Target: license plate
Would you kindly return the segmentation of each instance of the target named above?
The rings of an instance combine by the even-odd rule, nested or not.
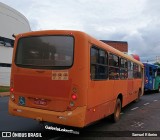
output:
[[[47,101],[45,100],[39,99],[35,99],[34,102],[34,104],[39,105],[47,105]]]

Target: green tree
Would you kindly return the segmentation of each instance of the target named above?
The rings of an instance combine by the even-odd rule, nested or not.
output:
[[[156,65],[160,66],[160,63],[159,62],[155,62],[154,65]]]

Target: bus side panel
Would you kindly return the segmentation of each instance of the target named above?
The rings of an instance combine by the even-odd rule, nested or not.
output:
[[[73,93],[77,94],[77,100],[74,102],[77,103],[77,106],[86,106],[87,104],[87,97],[88,83],[88,73],[89,69],[88,65],[88,61],[86,61],[88,58],[88,38],[84,36],[78,35],[77,35],[75,39],[76,44],[75,45],[76,47],[74,51],[74,64],[72,70],[73,68],[72,75],[72,79],[73,85],[71,93],[72,95]]]
[[[149,66],[147,65],[145,65],[145,77],[147,80],[146,84],[145,82],[145,88],[144,86],[145,90],[152,90],[151,86],[152,82],[152,80],[149,74]]]
[[[156,76],[155,81],[155,90],[159,90],[158,89],[160,85],[160,76]]]
[[[87,109],[86,114],[85,126],[86,125],[87,125],[92,123],[105,117],[106,117],[111,114],[110,108],[113,108],[116,102],[114,101],[112,102],[106,102],[102,104],[89,109]]]
[[[133,83],[133,90],[134,88],[133,92],[133,96],[132,101],[136,99],[138,96],[139,90],[143,90],[141,89],[142,83],[142,79],[135,79]]]
[[[128,86],[127,80],[115,80],[114,87],[114,91],[113,89],[114,95],[114,100],[116,100],[119,94],[120,95],[121,93],[122,97],[122,102],[121,100],[122,104],[122,107],[126,105],[129,101],[128,102],[127,91],[127,84]],[[113,107],[112,112],[113,114],[114,109]]]
[[[87,112],[86,117],[87,115],[86,122],[87,124],[103,118],[109,115],[110,115],[114,112],[114,108],[115,106],[116,100],[119,94],[122,94],[122,106],[126,105],[129,102],[127,96],[127,81],[123,80],[119,81],[120,80],[110,80],[106,81],[92,81],[90,82],[90,86],[88,94],[88,99],[87,97],[88,105]]]
[[[113,88],[114,82],[113,80],[111,81],[90,81],[88,92],[87,101],[87,105],[86,122],[87,124],[93,122],[111,114],[111,109],[112,109],[114,105],[113,102],[114,97]]]
[[[131,79],[129,80],[117,80],[99,81],[90,81],[87,100],[88,104],[86,115],[86,124],[88,124],[105,117],[113,113],[117,97],[121,94],[122,96],[122,107],[123,107],[134,100],[137,99],[139,91],[142,87],[142,79]]]
[[[133,87],[133,79],[128,79],[127,82],[128,82],[127,87],[127,94],[128,102],[126,103],[130,103],[132,101]]]
[[[149,81],[145,83],[145,90],[154,90],[155,89],[154,85],[155,87],[155,73],[153,65],[147,65],[146,63],[145,68],[145,78]]]

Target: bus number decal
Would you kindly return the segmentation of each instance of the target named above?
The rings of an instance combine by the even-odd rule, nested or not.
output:
[[[52,80],[68,80],[68,71],[52,71]]]

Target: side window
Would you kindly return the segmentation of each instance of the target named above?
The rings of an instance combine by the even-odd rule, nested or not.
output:
[[[134,78],[138,78],[138,65],[134,63],[133,66],[133,67],[134,73],[133,71],[134,75]]]
[[[151,77],[153,73],[152,72],[152,67],[149,67],[149,74]]]
[[[98,49],[94,48],[91,48],[91,63],[98,63]]]
[[[121,68],[125,68],[125,59],[121,58],[120,61],[120,66]]]
[[[106,64],[107,60],[106,59],[105,51],[101,50],[99,50],[99,64]]]
[[[119,67],[119,57],[115,55],[113,55],[114,62],[114,66],[117,67]]]
[[[100,80],[107,79],[108,77],[108,64],[107,66],[108,62],[107,64],[108,60],[108,56],[107,52],[106,52],[103,50],[97,47],[93,46],[91,49],[91,79],[96,80]]]
[[[110,66],[119,67],[119,57],[111,53],[109,53],[109,64]]]
[[[127,64],[127,60],[122,58],[120,60],[120,77],[121,79],[125,79],[128,78],[128,72],[126,64]]]
[[[119,57],[111,53],[109,53],[109,79],[119,79],[120,75],[119,62]]]
[[[128,78],[131,79],[133,78],[133,62],[129,61],[128,62]]]

